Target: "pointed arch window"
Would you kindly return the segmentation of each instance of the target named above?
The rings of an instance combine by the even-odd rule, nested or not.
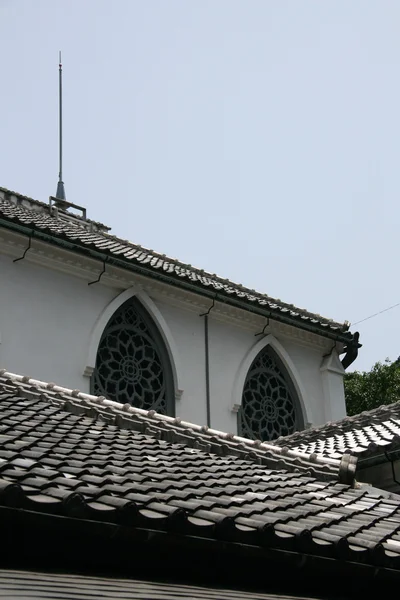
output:
[[[166,347],[158,329],[150,316],[140,302],[135,298],[131,298],[116,311],[107,324],[100,340],[96,360],[96,365],[92,377],[92,393],[103,396],[123,404],[128,403],[134,406],[148,410],[152,409],[160,413],[174,416],[174,395],[172,371]]]
[[[242,398],[242,404],[238,414],[238,427],[240,434],[245,437],[267,441],[275,439],[281,436],[289,435],[295,431],[303,428],[303,420],[299,400],[289,375],[282,362],[276,353],[270,346],[266,346],[257,356],[249,369],[244,386]]]

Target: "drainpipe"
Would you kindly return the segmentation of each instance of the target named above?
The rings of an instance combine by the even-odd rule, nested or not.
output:
[[[200,317],[204,317],[204,329],[205,351],[205,372],[206,394],[206,421],[207,427],[211,427],[211,411],[210,388],[210,378],[209,355],[209,322],[208,318],[211,311],[215,305],[215,297],[212,304],[206,313],[199,314]]]
[[[205,335],[205,360],[206,382],[206,403],[207,425],[209,427],[211,427],[211,423],[210,388],[210,383],[209,360],[209,348],[208,325],[208,315],[204,315]]]
[[[359,336],[360,336],[359,332],[355,332],[353,338],[353,342],[345,347],[345,351],[346,353],[344,357],[341,362],[344,369],[347,369],[356,359],[358,355],[358,350],[361,346],[359,343]]]
[[[400,486],[400,482],[396,477],[394,461],[394,459],[390,458],[389,453],[385,452],[384,453],[384,454],[386,458],[389,462],[391,466],[392,477],[394,482],[395,483],[399,486]]]

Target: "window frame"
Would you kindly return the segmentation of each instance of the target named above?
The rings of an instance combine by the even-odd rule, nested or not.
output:
[[[165,394],[166,415],[175,417],[175,394],[173,372],[171,362],[167,348],[160,331],[154,320],[147,310],[140,301],[134,296],[122,303],[112,315],[103,329],[96,352],[95,366],[90,379],[90,389],[92,394],[99,395],[95,390],[97,371],[98,352],[102,342],[119,313],[123,312],[130,308],[134,310],[146,325],[147,333],[153,342],[159,357],[162,368],[164,380]],[[103,389],[103,385],[97,382],[98,386]],[[117,398],[110,398],[118,402]]]
[[[250,430],[250,426],[243,426],[242,417],[245,399],[244,395],[247,384],[253,373],[255,364],[265,353],[274,362],[280,373],[280,375],[284,381],[293,404],[295,416],[295,423],[293,432],[303,430],[305,426],[304,417],[299,396],[297,392],[292,378],[277,351],[269,344],[268,344],[261,349],[253,360],[248,370],[243,386],[241,398],[241,403],[237,417],[237,422],[238,434],[243,437],[249,437]],[[278,438],[275,437],[271,439],[260,440],[267,442],[272,442]],[[251,439],[260,439],[254,431]]]

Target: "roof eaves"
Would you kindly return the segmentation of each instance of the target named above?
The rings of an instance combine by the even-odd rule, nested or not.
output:
[[[204,278],[192,277],[190,271],[164,270],[151,264],[150,258],[144,263],[133,256],[128,257],[121,251],[114,252],[108,248],[100,248],[91,240],[83,241],[65,231],[58,231],[56,235],[50,228],[43,226],[39,227],[34,223],[21,223],[17,217],[9,217],[3,214],[0,223],[11,229],[15,229],[29,236],[34,236],[47,242],[59,244],[71,250],[86,254],[103,262],[106,260],[111,264],[124,269],[134,270],[145,276],[160,280],[208,297],[217,301],[228,304],[247,311],[288,324],[344,344],[351,345],[355,343],[354,337],[348,329],[347,324],[341,324],[329,321],[321,322],[313,313],[301,314],[290,309],[285,305],[280,305],[273,299],[243,288],[243,295],[238,291],[235,298],[224,288],[224,284],[214,279],[213,291],[203,283]],[[175,263],[176,268],[182,269],[183,265]],[[168,264],[172,263],[172,259],[167,259]]]

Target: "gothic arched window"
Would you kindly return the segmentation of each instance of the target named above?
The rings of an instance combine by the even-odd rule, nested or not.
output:
[[[295,389],[285,368],[278,356],[270,346],[266,346],[257,356],[253,362],[247,375],[243,390],[242,403],[238,416],[238,428],[241,436],[267,441],[290,434],[299,429],[303,429],[303,421],[300,406]]]
[[[116,311],[107,324],[100,340],[96,360],[96,365],[92,378],[92,392],[97,395],[101,395],[123,404],[128,403],[134,406],[148,410],[152,409],[160,413],[174,416],[174,393],[172,372],[166,348],[159,331],[150,316],[137,299],[131,298]]]

